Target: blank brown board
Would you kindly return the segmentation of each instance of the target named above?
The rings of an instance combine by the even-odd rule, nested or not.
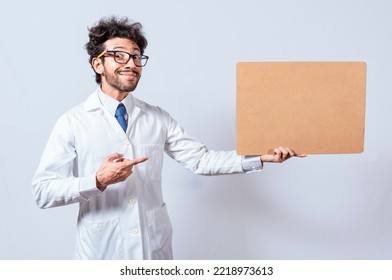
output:
[[[347,154],[363,152],[364,144],[366,90],[366,63],[362,62],[239,62],[237,66],[236,127],[237,152],[241,155],[258,155],[271,153],[272,149],[279,146],[290,147],[298,154]]]

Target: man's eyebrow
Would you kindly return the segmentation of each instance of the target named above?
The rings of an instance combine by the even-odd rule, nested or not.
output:
[[[128,49],[122,46],[115,46],[111,49],[115,50],[118,49],[126,50]],[[138,47],[134,47],[132,50],[140,52],[140,49]]]

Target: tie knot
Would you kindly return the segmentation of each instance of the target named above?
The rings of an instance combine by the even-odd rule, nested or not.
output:
[[[115,116],[124,116],[126,114],[126,110],[125,106],[121,103],[120,103],[117,108],[115,114]]]

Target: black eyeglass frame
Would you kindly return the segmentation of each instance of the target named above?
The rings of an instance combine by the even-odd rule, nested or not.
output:
[[[125,51],[110,50],[106,49],[97,56],[97,60],[98,59],[102,57],[107,53],[112,53],[115,62],[121,64],[127,64],[131,58],[136,66],[139,67],[143,67],[147,64],[149,57],[150,56],[144,55],[132,54]],[[116,53],[124,53],[128,55],[128,60],[127,58],[126,62],[118,62],[116,58]]]

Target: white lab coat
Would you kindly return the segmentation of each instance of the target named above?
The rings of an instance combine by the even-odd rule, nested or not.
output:
[[[33,180],[33,195],[39,207],[46,208],[65,205],[73,203],[80,203],[77,227],[77,234],[74,259],[172,259],[172,228],[165,203],[163,199],[161,185],[161,175],[164,152],[194,173],[208,175],[235,173],[242,173],[241,158],[233,151],[227,152],[209,151],[203,144],[186,134],[182,128],[163,110],[132,97],[133,106],[126,134],[121,128],[116,120],[100,102],[97,90],[83,103],[67,112],[57,121],[45,148],[41,161]],[[149,157],[147,161],[134,167],[132,175],[123,182],[108,186],[103,193],[96,188],[95,175],[105,156],[118,152],[128,158]]]

